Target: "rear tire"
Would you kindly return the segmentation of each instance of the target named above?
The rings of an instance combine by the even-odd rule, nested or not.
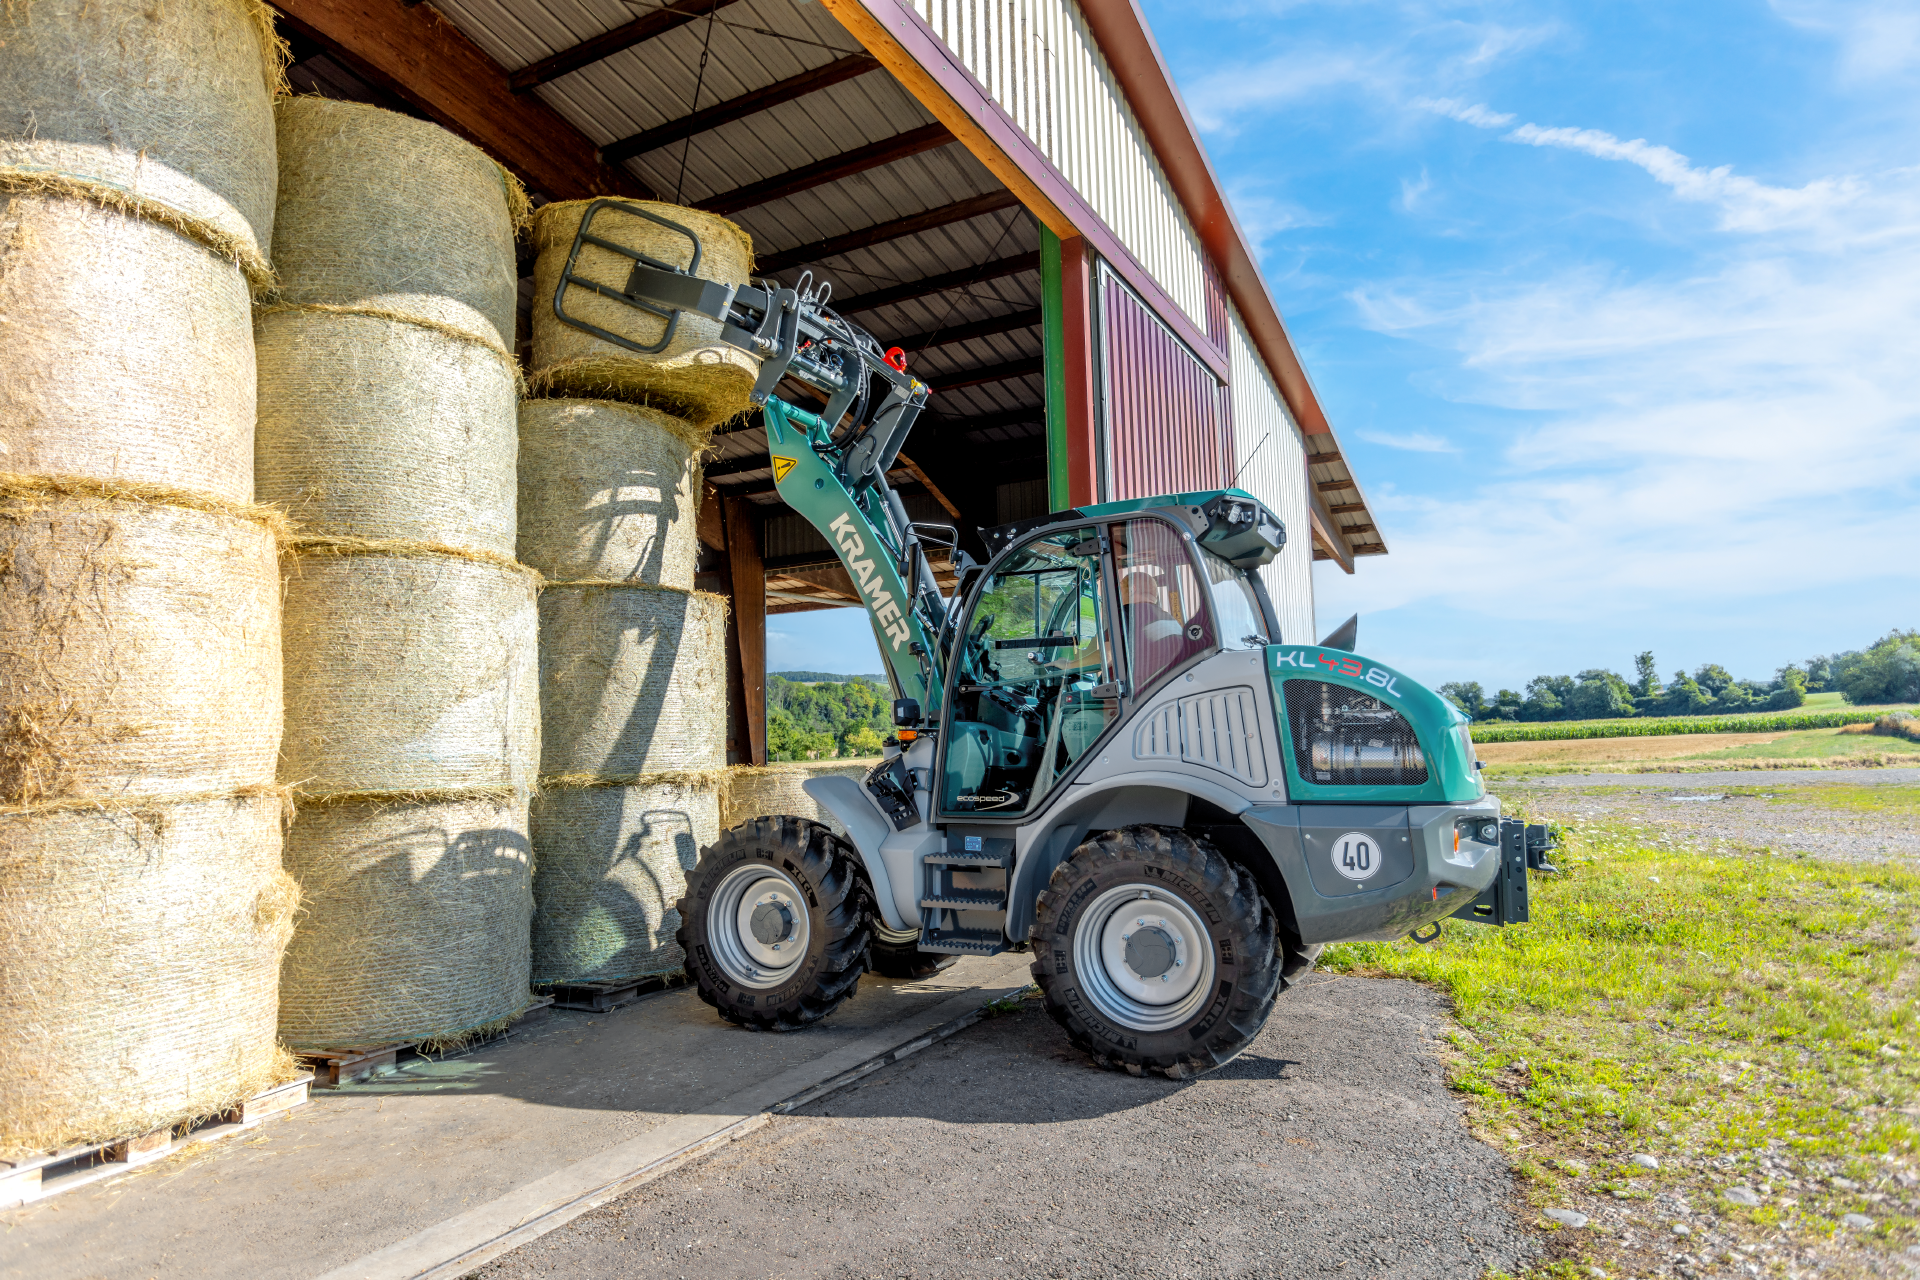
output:
[[[953,962],[957,957],[940,953],[924,952],[919,949],[917,935],[911,940],[900,942],[888,941],[876,930],[870,945],[870,967],[872,971],[889,978],[908,980],[919,980],[931,977],[942,967]]]
[[[872,915],[870,895],[854,852],[825,825],[792,816],[754,819],[723,833],[716,845],[703,852],[678,905],[683,921],[677,937],[686,954],[686,967],[701,997],[728,1020],[755,1030],[788,1031],[819,1021],[852,996],[865,966]]]
[[[1051,1014],[1075,1044],[1104,1066],[1140,1074],[1151,1071],[1180,1079],[1223,1064],[1241,1052],[1261,1030],[1283,985],[1276,945],[1276,919],[1249,872],[1231,863],[1210,842],[1178,829],[1136,826],[1091,837],[1057,868],[1039,899],[1031,937],[1037,958],[1031,969]]]

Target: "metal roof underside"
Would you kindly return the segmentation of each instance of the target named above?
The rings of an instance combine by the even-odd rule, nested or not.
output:
[[[773,277],[792,284],[806,271],[832,284],[835,301],[860,308],[849,316],[886,343],[907,346],[914,371],[936,391],[908,454],[937,433],[946,453],[1020,441],[1043,454],[1044,402],[1037,225],[1017,203],[805,262],[780,263],[776,256],[982,197],[1004,195],[1004,187],[960,145],[943,136],[932,117],[885,71],[875,68],[631,156],[621,163],[663,199],[692,206],[865,150],[885,152],[903,136],[915,153],[726,212],[751,236],[758,262],[776,261]],[[531,88],[603,149],[864,53],[822,5],[783,0],[733,0],[680,26]],[[436,0],[436,7],[495,61],[510,71],[527,68],[655,10],[612,0]],[[716,437],[708,476],[718,490],[777,506],[757,416]],[[936,276],[952,280],[950,287],[895,301],[886,300]],[[924,488],[912,472],[895,472],[908,493]],[[883,306],[860,305],[877,293]]]

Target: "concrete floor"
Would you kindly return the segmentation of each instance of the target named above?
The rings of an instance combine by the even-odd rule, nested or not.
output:
[[[559,1012],[540,1027],[469,1054],[333,1091],[316,1091],[314,1102],[249,1134],[188,1152],[119,1178],[0,1215],[0,1277],[313,1277],[341,1267],[348,1276],[412,1275],[421,1259],[490,1229],[511,1229],[536,1206],[571,1198],[652,1152],[666,1153],[850,1067],[1029,980],[1024,955],[964,960],[923,983],[897,982],[866,975],[855,998],[820,1026],[789,1035],[755,1034],[726,1025],[688,989],[662,993],[610,1014]],[[376,1263],[360,1261],[453,1221],[463,1228]]]
[[[1270,1276],[1479,1280],[1489,1268],[1517,1274],[1540,1250],[1519,1218],[1507,1161],[1466,1132],[1459,1100],[1444,1084],[1436,1041],[1448,1020],[1441,998],[1414,983],[1316,976],[1282,997],[1266,1030],[1238,1060],[1186,1083],[1096,1070],[1032,1000],[1020,1013],[991,1019],[589,1214],[474,1272],[478,1280],[638,1276],[710,1280],[744,1277],[970,1280],[983,1277]]]

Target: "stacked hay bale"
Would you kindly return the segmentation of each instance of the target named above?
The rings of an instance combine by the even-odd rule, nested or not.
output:
[[[514,560],[517,364],[511,354],[516,286],[514,238],[526,205],[516,183],[481,152],[437,126],[362,105],[288,98],[279,105],[280,197],[274,244],[279,290],[255,318],[261,383],[256,494],[292,515],[285,618],[287,732],[280,775],[301,797],[286,854],[307,901],[283,971],[281,1030],[293,1045],[313,1048],[392,1041],[449,1042],[511,1019],[526,1007],[531,873],[526,811],[538,764],[536,574]]]
[[[724,781],[721,826],[724,830],[761,816],[792,815],[820,822],[844,838],[847,833],[840,821],[804,791],[804,782],[816,777],[839,776],[861,780],[879,762],[875,759],[792,762],[759,767],[741,765],[730,768]]]
[[[272,772],[282,729],[277,515],[251,503],[254,406],[249,287],[266,282],[275,195],[272,98],[282,87],[283,53],[264,7],[247,0],[181,0],[162,9],[125,0],[8,6],[0,15],[0,310],[8,340],[0,354],[0,952],[0,1157],[133,1136],[221,1111],[292,1074],[293,1063],[275,1041],[278,970],[299,893],[280,865],[284,799]]]
[[[532,977],[536,983],[607,981],[671,972],[682,965],[676,905],[699,850],[717,839],[725,736],[724,598],[692,590],[697,549],[694,528],[701,478],[697,461],[708,431],[655,409],[615,401],[527,400],[521,412],[521,557],[547,576],[540,603],[542,784],[531,815],[536,866]]]

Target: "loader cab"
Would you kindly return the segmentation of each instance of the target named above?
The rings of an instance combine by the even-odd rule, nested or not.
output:
[[[1133,502],[1071,511],[982,533],[996,553],[969,594],[953,632],[938,761],[940,814],[952,820],[1023,819],[1037,813],[1107,737],[1132,705],[1193,664],[1223,648],[1259,648],[1278,638],[1271,607],[1255,573],[1212,552],[1202,540],[1215,524],[1200,505],[1169,499],[1163,508]]]

